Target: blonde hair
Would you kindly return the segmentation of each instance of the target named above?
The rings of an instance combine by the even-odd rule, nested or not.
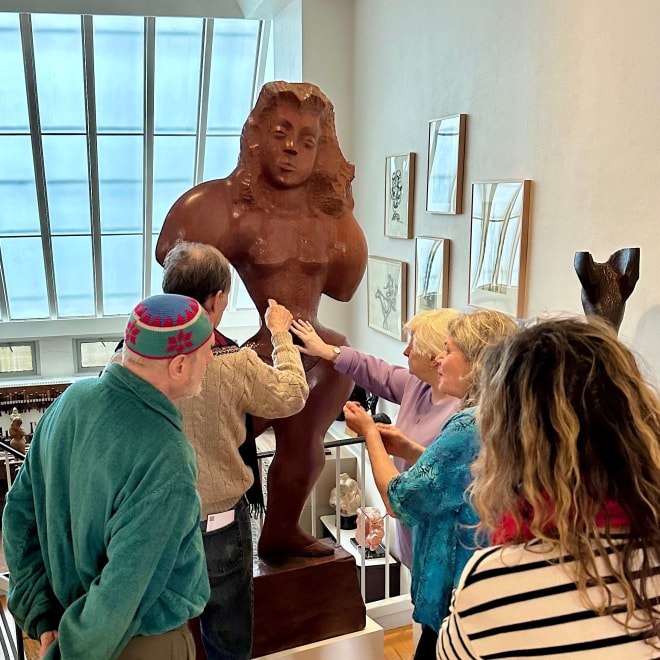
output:
[[[515,333],[518,327],[512,318],[500,312],[490,310],[481,310],[472,312],[460,314],[449,322],[448,331],[449,336],[471,366],[471,370],[468,376],[470,383],[467,391],[462,401],[463,407],[471,406],[477,403],[481,365],[481,359],[486,350],[500,342],[504,338]]]
[[[483,446],[473,468],[472,499],[481,520],[481,535],[497,528],[506,514],[511,515],[519,531],[509,543],[524,542],[523,525],[563,557],[574,557],[572,576],[587,607],[605,615],[614,593],[624,595],[626,610],[625,627],[638,629],[640,618],[633,627],[634,610],[642,610],[641,628],[657,632],[660,617],[646,583],[652,579],[655,564],[660,560],[660,403],[654,390],[646,383],[632,353],[617,340],[614,330],[602,320],[592,318],[545,321],[525,329],[488,352],[483,363],[481,386],[488,394],[481,402],[478,417]],[[630,533],[621,544],[612,545],[610,516],[606,504],[616,502],[628,517]],[[597,604],[588,598],[587,587],[596,586],[603,597]],[[604,563],[612,577],[600,576],[598,562]],[[599,529],[595,516],[605,514],[605,530]]]
[[[412,338],[412,352],[420,355],[429,356],[433,358],[445,350],[445,343],[448,332],[449,322],[460,314],[457,310],[450,308],[441,308],[443,309],[425,311],[417,314],[405,324],[404,329],[409,332]]]

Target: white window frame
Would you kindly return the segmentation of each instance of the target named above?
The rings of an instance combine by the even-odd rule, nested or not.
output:
[[[33,369],[25,371],[12,371],[8,372],[0,371],[0,381],[13,381],[19,379],[32,377],[40,375],[40,360],[39,345],[38,341],[17,340],[15,341],[0,341],[0,347],[6,347],[29,346],[32,354]]]

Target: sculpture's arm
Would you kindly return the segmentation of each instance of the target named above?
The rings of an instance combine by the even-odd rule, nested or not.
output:
[[[367,245],[365,236],[353,215],[349,213],[337,221],[335,239],[331,242],[330,257],[330,264],[327,281],[323,292],[331,298],[344,302],[350,300],[359,286],[365,272],[367,260]]]
[[[640,258],[640,248],[636,248],[624,248],[619,250],[612,254],[608,262],[612,264],[620,275],[619,280],[619,289],[626,300],[632,292],[639,278]]]
[[[161,265],[168,251],[179,241],[201,242],[215,246],[228,257],[230,231],[231,201],[226,191],[225,180],[215,180],[199,184],[182,195],[175,203],[167,214],[156,245],[156,259]]]

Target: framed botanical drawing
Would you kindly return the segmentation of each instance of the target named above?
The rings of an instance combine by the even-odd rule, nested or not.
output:
[[[446,306],[448,287],[448,263],[449,239],[417,237],[416,242],[415,287],[415,306],[414,313],[442,308]]]
[[[373,256],[369,256],[367,274],[368,308],[368,323],[369,327],[399,340],[403,340],[403,326],[407,319],[406,314],[407,305],[406,296],[407,287],[406,276],[406,266],[404,262]]]
[[[515,317],[524,317],[527,251],[531,180],[477,182],[472,184],[471,236],[470,255],[470,285],[468,301],[471,305],[500,311]]]
[[[386,159],[385,227],[384,232],[386,236],[407,239],[412,237],[412,222],[413,210],[412,195],[414,179],[415,153],[409,153],[389,156]]]
[[[426,209],[428,213],[444,214],[462,214],[463,182],[465,141],[467,115],[460,114],[429,121],[427,188]]]

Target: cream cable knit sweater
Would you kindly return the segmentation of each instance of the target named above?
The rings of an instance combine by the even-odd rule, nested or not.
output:
[[[197,453],[197,485],[202,501],[201,519],[205,520],[209,514],[230,510],[253,483],[253,474],[240,457],[238,449],[245,439],[245,413],[270,419],[286,417],[298,412],[304,407],[308,394],[308,387],[299,352],[293,344],[291,335],[287,332],[272,334],[273,349],[273,367],[264,363],[252,349],[246,348],[217,355],[208,366],[200,395],[180,402],[184,432]]]

